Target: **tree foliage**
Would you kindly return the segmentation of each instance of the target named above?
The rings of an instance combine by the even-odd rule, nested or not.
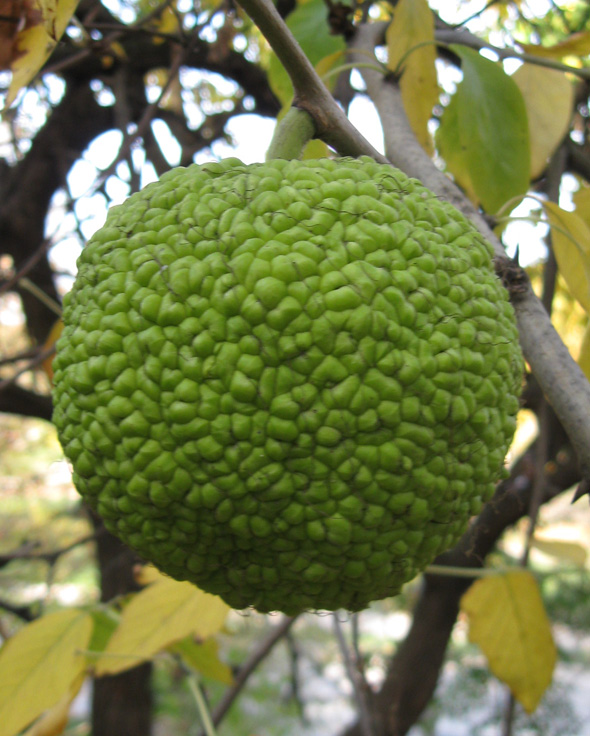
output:
[[[535,531],[542,506],[574,485],[580,497],[590,489],[590,385],[590,330],[586,327],[590,303],[590,10],[586,2],[550,3],[541,15],[525,0],[493,2],[471,15],[472,2],[462,2],[452,18],[424,0],[340,4],[329,0],[242,0],[126,0],[106,3],[99,0],[0,0],[0,89],[5,104],[0,130],[0,298],[18,295],[26,323],[27,345],[3,355],[0,412],[51,420],[50,361],[59,326],[60,300],[75,275],[75,255],[105,218],[106,209],[171,167],[230,154],[233,126],[246,119],[280,119],[293,104],[308,115],[316,134],[304,156],[369,154],[399,166],[463,210],[495,245],[497,270],[514,303],[528,365],[522,405],[536,420],[534,437],[517,445],[507,477],[457,546],[440,557],[422,581],[408,635],[390,659],[379,688],[368,687],[359,658],[345,648],[359,716],[346,734],[405,735],[431,701],[460,608],[471,623],[471,637],[483,648],[492,669],[529,713],[535,709],[553,675],[555,649],[535,578],[524,570],[534,543],[577,566],[586,564],[580,546],[543,542]],[[162,579],[154,572],[135,578],[133,556],[105,532],[98,519],[89,516],[102,580],[101,603],[85,608],[67,608],[36,618],[36,609],[15,606],[0,592],[1,633],[12,634],[0,650],[0,736],[12,736],[32,724],[30,733],[58,734],[66,728],[68,709],[86,674],[95,675],[93,734],[148,732],[150,663],[156,657],[174,658],[190,676],[206,733],[213,733],[261,660],[292,629],[292,618],[272,622],[257,648],[234,674],[220,658],[216,638],[228,612],[224,604],[185,584]],[[485,577],[481,571],[505,533],[528,516],[521,558]],[[372,102],[382,125],[384,152],[375,149],[349,122],[358,103]],[[222,682],[228,688],[209,714],[195,679],[199,674]],[[25,546],[2,553],[0,566],[40,557]],[[572,342],[558,300],[576,315],[582,339]],[[532,262],[537,299],[517,258]],[[41,553],[53,565],[71,546]]]

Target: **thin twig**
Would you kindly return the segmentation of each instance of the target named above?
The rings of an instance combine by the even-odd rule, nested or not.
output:
[[[32,545],[25,545],[19,549],[6,554],[0,555],[0,567],[15,560],[23,560],[34,561],[41,560],[53,564],[63,555],[80,546],[96,540],[96,535],[92,534],[77,540],[66,546],[50,552],[34,552]]]
[[[297,644],[297,642],[290,629],[285,638],[288,649],[290,670],[291,690],[290,697],[295,703],[302,723],[307,724],[304,704],[301,697],[299,682],[299,670],[298,665],[300,653]]]
[[[199,39],[197,30],[195,31],[191,43],[180,53],[176,54],[175,58],[168,71],[168,78],[162,88],[158,98],[147,106],[133,133],[125,133],[124,138],[116,158],[101,175],[92,187],[92,193],[102,186],[107,179],[113,174],[121,161],[129,156],[132,147],[135,142],[144,136],[146,131],[154,118],[165,96],[191,51],[194,45]]]
[[[345,639],[337,613],[333,613],[335,633],[344,662],[348,677],[351,682],[359,716],[359,720],[362,736],[374,736],[375,732],[369,706],[367,702],[367,696],[368,686],[361,672],[358,660],[352,655],[349,647]]]
[[[27,291],[37,298],[42,303],[59,318],[62,316],[62,311],[61,306],[32,281],[27,277],[20,277],[18,284],[20,288]]]
[[[13,290],[20,280],[28,274],[39,262],[46,254],[53,243],[50,239],[45,239],[26,261],[7,279],[0,284],[0,295],[9,291]]]
[[[440,29],[435,32],[436,41],[446,44],[454,44],[463,45],[478,50],[485,49],[493,51],[501,60],[514,59],[555,70],[570,73],[586,80],[590,80],[590,67],[574,67],[552,59],[525,52],[520,52],[514,49],[497,47],[487,41],[476,36],[467,31]]]
[[[251,674],[270,653],[276,644],[285,636],[294,623],[297,617],[289,617],[285,616],[260,643],[240,668],[235,676],[233,684],[225,693],[212,712],[212,720],[215,726],[219,725],[231,706],[246,684]]]
[[[1,392],[9,388],[15,384],[18,378],[31,370],[41,364],[55,353],[55,344],[38,351],[35,357],[30,360],[24,367],[9,378],[0,381],[0,392]]]
[[[127,25],[123,23],[116,24],[116,20],[112,21],[118,26],[119,30],[114,31],[102,39],[98,42],[92,42],[92,44],[82,49],[71,56],[58,62],[53,63],[42,69],[40,73],[44,74],[49,73],[57,74],[77,65],[86,58],[95,54],[101,49],[107,49],[129,32],[135,31],[160,16],[163,11],[171,4],[173,0],[165,0],[163,2],[136,22],[132,24]]]

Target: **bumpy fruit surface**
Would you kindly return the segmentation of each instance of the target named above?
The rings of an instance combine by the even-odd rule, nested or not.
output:
[[[107,222],[82,251],[76,283],[64,302],[65,327],[55,361],[54,419],[79,492],[102,517],[110,530],[172,577],[190,580],[234,606],[295,613],[307,609],[361,609],[373,600],[393,595],[436,556],[454,543],[494,489],[514,429],[522,367],[513,311],[491,267],[491,248],[455,209],[397,170],[368,160],[275,161],[247,166],[233,159],[173,171],[110,211]]]

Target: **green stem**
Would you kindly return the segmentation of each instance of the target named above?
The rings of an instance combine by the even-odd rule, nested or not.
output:
[[[333,76],[341,73],[341,72],[354,69],[365,68],[373,70],[385,76],[388,72],[387,68],[384,66],[379,66],[374,64],[368,63],[351,63],[340,65],[334,68],[322,75],[322,81],[325,81]]]
[[[295,107],[291,107],[281,121],[278,123],[267,153],[267,160],[276,159],[300,159],[306,144],[315,136],[315,127],[312,117],[306,112]]]
[[[399,76],[403,72],[403,68],[406,61],[411,54],[415,51],[423,47],[430,46],[440,46],[448,48],[448,44],[442,43],[433,39],[431,40],[424,41],[416,44],[407,50],[402,56],[393,70],[393,75]]]
[[[457,577],[462,577],[477,578],[501,574],[502,570],[487,568],[468,568],[439,565],[430,565],[425,569],[425,573],[439,575]]]
[[[59,317],[62,317],[62,311],[60,305],[56,302],[48,295],[27,277],[22,277],[20,278],[18,283],[20,287],[28,291],[32,294]]]
[[[188,683],[191,691],[195,699],[199,713],[206,736],[216,736],[216,731],[214,726],[206,703],[195,673],[188,676]]]

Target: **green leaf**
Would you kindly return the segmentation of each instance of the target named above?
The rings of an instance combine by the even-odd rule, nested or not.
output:
[[[509,686],[514,696],[529,714],[534,711],[551,681],[556,661],[556,650],[549,623],[535,578],[527,570],[515,570],[505,574],[485,577],[475,582],[461,599],[460,606],[469,619],[469,640],[478,644],[488,659],[490,669],[496,677]]]
[[[231,685],[233,681],[232,672],[228,665],[220,660],[218,654],[218,644],[216,640],[212,638],[200,643],[191,638],[186,638],[181,641],[171,646],[170,650],[176,653],[180,656],[187,666],[205,676],[227,685]]]
[[[344,50],[345,42],[341,36],[331,35],[327,19],[327,9],[323,0],[309,0],[299,3],[294,11],[287,16],[286,23],[306,55],[314,67],[327,56],[334,55],[331,66],[341,62],[335,52]],[[293,88],[290,78],[275,53],[271,53],[268,79],[272,90],[283,104],[289,103],[293,96]],[[323,64],[322,74],[330,70]],[[335,83],[336,77],[331,77],[331,82]]]
[[[455,131],[444,130],[440,133],[449,141],[457,141],[460,149],[451,160],[458,159],[468,170],[468,174],[478,201],[488,213],[495,213],[511,198],[524,194],[527,190],[529,181],[530,159],[527,115],[521,92],[515,83],[503,70],[501,66],[483,57],[474,50],[457,44],[450,47],[462,60],[463,79],[454,95],[455,107],[446,110],[441,119],[441,128],[452,126],[457,127]],[[450,173],[455,173],[448,161]]]
[[[100,653],[105,649],[110,638],[116,629],[119,623],[119,615],[113,612],[97,609],[91,611],[94,624],[92,635],[88,646],[88,650],[93,653]]]
[[[458,117],[458,97],[454,94],[445,110],[440,125],[436,133],[436,143],[440,154],[445,161],[448,169],[453,175],[455,180],[472,202],[479,205],[479,200],[475,192],[471,179],[469,158],[462,143]]]
[[[92,633],[92,616],[77,609],[67,609],[46,615],[24,627],[0,649],[0,736],[14,736],[47,709],[53,706],[70,691],[85,670],[87,662],[85,652]]]

